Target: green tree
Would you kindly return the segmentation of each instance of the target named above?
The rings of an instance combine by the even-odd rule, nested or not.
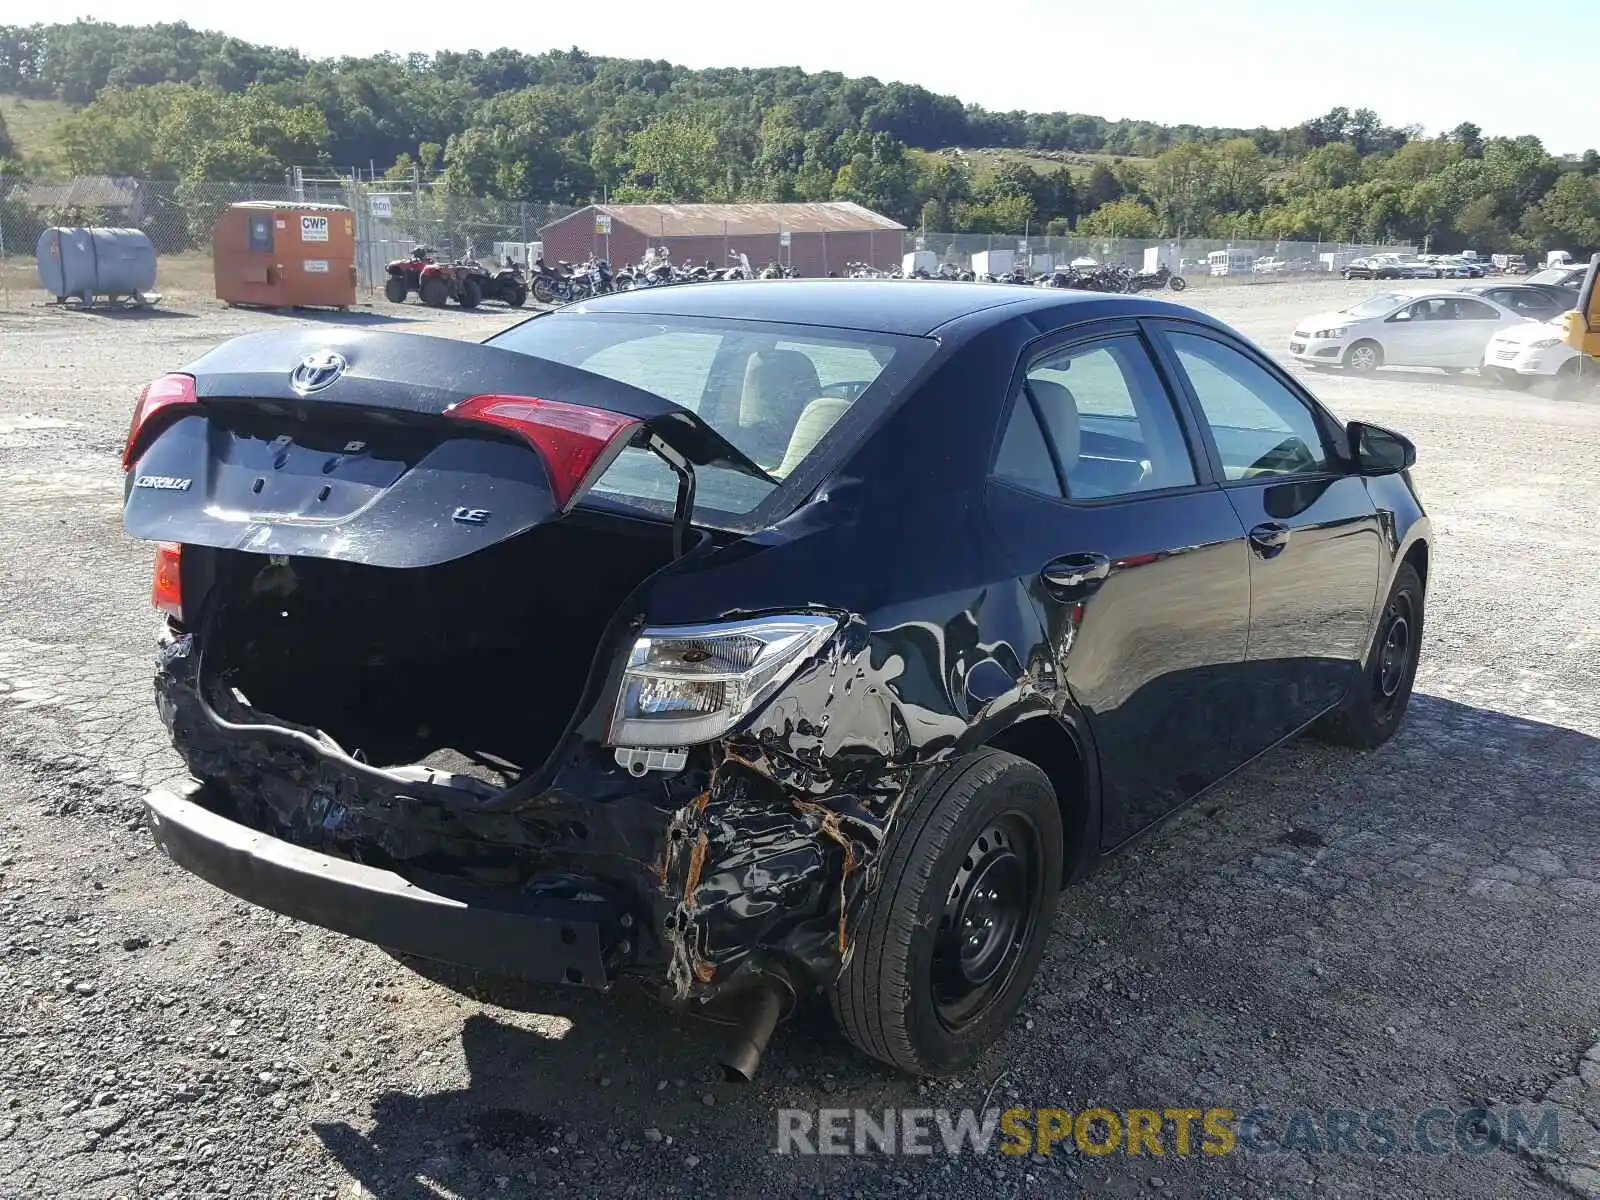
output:
[[[1079,210],[1086,212],[1095,210],[1122,197],[1124,193],[1122,185],[1110,168],[1104,163],[1096,163],[1091,170],[1085,184]]]
[[[1560,176],[1533,212],[1545,232],[1564,243],[1561,248],[1580,251],[1600,249],[1600,181],[1578,172],[1569,172]]]
[[[1195,143],[1182,143],[1165,151],[1156,158],[1148,177],[1147,188],[1161,222],[1167,232],[1180,236],[1196,234],[1202,231],[1214,209],[1216,163],[1213,153],[1207,148]]]
[[[1124,198],[1100,206],[1078,222],[1077,232],[1090,236],[1149,239],[1159,235],[1159,223],[1157,215],[1150,207],[1132,198]]]

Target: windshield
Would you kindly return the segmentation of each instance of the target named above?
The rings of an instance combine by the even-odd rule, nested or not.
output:
[[[1396,293],[1383,293],[1344,310],[1345,315],[1364,318],[1384,315],[1405,301],[1406,296]]]
[[[927,338],[713,318],[666,317],[568,311],[539,316],[489,339],[495,346],[572,366],[649,391],[693,412],[774,478],[764,481],[725,467],[697,467],[695,517],[702,523],[737,529],[803,467],[823,465],[849,447],[851,431],[863,428],[867,417],[887,405],[931,354],[936,344]],[[664,461],[646,449],[625,450],[590,490],[594,497],[670,514],[676,500],[677,478]],[[825,438],[838,425],[841,437]]]

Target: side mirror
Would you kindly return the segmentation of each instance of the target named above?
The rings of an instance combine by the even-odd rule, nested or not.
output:
[[[1388,319],[1393,322],[1402,322],[1411,320],[1413,313],[1412,309],[1408,307],[1396,312]]]
[[[1398,473],[1414,466],[1417,458],[1416,447],[1408,438],[1391,430],[1361,421],[1352,421],[1347,425],[1348,452],[1357,473],[1368,477]]]

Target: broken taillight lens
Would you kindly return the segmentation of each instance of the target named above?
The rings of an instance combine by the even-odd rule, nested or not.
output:
[[[182,619],[182,593],[180,563],[181,557],[181,545],[173,543],[157,543],[152,598],[153,605],[159,612]]]
[[[558,508],[565,509],[610,463],[640,423],[637,418],[604,410],[533,397],[491,394],[476,396],[451,407],[445,414],[452,418],[488,424],[516,433],[539,453],[549,476],[551,489]]]
[[[122,461],[124,471],[129,470],[158,426],[166,423],[186,410],[197,407],[198,403],[194,377],[182,374],[168,374],[157,379],[142,390],[136,403]]]

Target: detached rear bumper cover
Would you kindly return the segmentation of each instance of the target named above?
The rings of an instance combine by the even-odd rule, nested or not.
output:
[[[238,897],[281,914],[406,953],[474,969],[541,982],[600,987],[607,985],[599,923],[556,918],[463,901],[420,888],[395,873],[301,848],[218,815],[193,800],[203,785],[192,784],[183,793],[158,789],[145,796],[147,819],[157,843],[175,864]]]

